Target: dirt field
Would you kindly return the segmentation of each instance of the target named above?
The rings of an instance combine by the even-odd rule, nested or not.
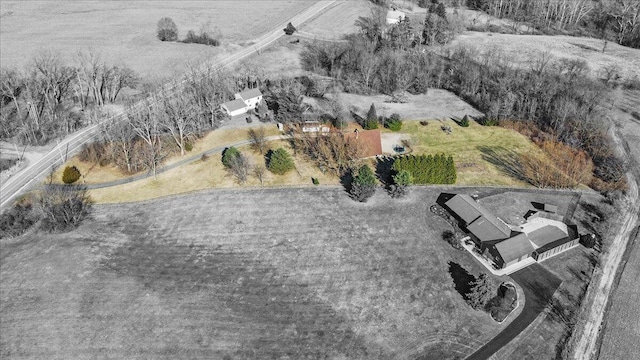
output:
[[[536,60],[542,53],[548,53],[554,59],[567,58],[585,60],[588,64],[592,75],[598,77],[605,68],[612,67],[617,67],[619,75],[624,79],[632,78],[640,73],[640,50],[622,46],[609,42],[605,52],[601,53],[603,42],[597,39],[565,36],[519,35],[478,32],[465,32],[459,36],[447,46],[452,47],[461,45],[474,47],[481,51],[494,50],[500,52],[523,66],[527,66],[532,61]]]
[[[452,249],[438,234],[450,225],[428,211],[440,191],[413,188],[410,198],[396,201],[379,191],[367,205],[351,201],[341,188],[269,190],[218,190],[151,202],[97,207],[93,218],[72,233],[59,235],[29,235],[9,243],[1,243],[0,348],[1,357],[78,358],[89,356],[116,358],[229,358],[236,359],[281,358],[299,359],[323,357],[357,359],[409,358],[419,353],[439,354],[439,360],[466,355],[505,326],[494,323],[485,312],[471,310],[455,290],[447,268],[452,260],[476,276],[481,269],[466,253]]]
[[[225,0],[215,1],[168,0],[160,1],[91,1],[85,0],[63,1],[17,1],[7,0],[0,3],[0,42],[1,46],[0,59],[3,67],[20,67],[43,49],[58,51],[70,61],[76,51],[91,48],[100,53],[109,61],[127,64],[142,76],[151,77],[169,75],[189,61],[199,62],[248,43],[316,2],[312,0],[303,1],[289,0],[236,1]],[[213,31],[217,28],[222,34],[223,46],[217,48],[194,44],[164,43],[158,40],[155,35],[157,21],[164,16],[172,17],[178,27],[180,39],[184,37],[188,30],[199,31],[200,27],[206,25]]]

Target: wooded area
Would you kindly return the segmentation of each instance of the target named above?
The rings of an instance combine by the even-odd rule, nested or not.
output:
[[[486,114],[479,122],[486,125],[509,122],[518,122],[526,125],[513,127],[532,137],[534,141],[554,140],[586,152],[594,162],[594,175],[604,182],[617,183],[624,176],[626,165],[615,156],[612,141],[608,133],[608,123],[602,120],[599,104],[607,98],[610,87],[616,85],[606,79],[600,81],[588,77],[588,66],[584,61],[566,59],[554,60],[544,54],[531,60],[528,66],[524,67],[511,61],[507,54],[490,51],[481,53],[459,46],[441,55],[419,45],[420,34],[413,29],[411,36],[400,36],[397,31],[388,31],[375,12],[372,16],[360,18],[357,23],[361,31],[348,37],[348,43],[308,43],[300,56],[304,69],[337,79],[347,92],[366,94],[371,93],[383,93],[398,99],[403,91],[414,93],[424,93],[430,88],[441,88],[451,91],[464,99]],[[414,29],[405,20],[394,27]]]
[[[66,63],[59,54],[51,52],[43,52],[34,58],[30,65],[21,70],[0,68],[0,129],[0,140],[13,138],[22,143],[29,144],[42,144],[59,136],[70,134],[97,116],[98,109],[108,103],[115,103],[124,87],[133,87],[138,81],[137,75],[128,67],[108,64],[96,53],[89,51],[83,51],[76,54],[74,63]]]

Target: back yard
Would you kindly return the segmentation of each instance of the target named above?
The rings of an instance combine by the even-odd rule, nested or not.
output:
[[[0,273],[2,281],[0,357],[80,358],[88,354],[112,358],[222,358],[237,359],[278,358],[302,359],[324,357],[357,359],[410,358],[426,352],[444,360],[467,355],[507,325],[497,325],[486,312],[472,310],[454,288],[449,262],[456,262],[475,276],[482,270],[465,252],[457,251],[439,237],[450,225],[427,210],[440,192],[425,188],[413,189],[408,199],[390,200],[381,190],[366,204],[352,202],[340,188],[301,189],[217,190],[141,203],[97,206],[94,217],[75,231],[62,235],[32,234],[1,244]]]

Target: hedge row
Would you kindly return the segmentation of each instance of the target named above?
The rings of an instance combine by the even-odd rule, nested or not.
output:
[[[404,170],[408,171],[412,176],[414,184],[454,184],[457,178],[455,166],[452,156],[446,156],[443,154],[434,155],[406,155],[395,158],[393,165],[393,171],[398,172]]]

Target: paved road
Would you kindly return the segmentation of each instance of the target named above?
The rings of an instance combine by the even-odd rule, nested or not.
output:
[[[537,316],[541,313],[552,298],[553,294],[560,285],[562,281],[545,269],[539,264],[535,263],[523,269],[511,274],[510,277],[520,285],[524,292],[525,304],[523,309],[519,316],[491,340],[465,359],[468,360],[483,360],[487,359],[517,336],[535,320]]]
[[[0,210],[5,209],[18,196],[40,180],[55,167],[63,163],[64,154],[71,155],[80,150],[82,146],[95,138],[100,133],[100,124],[94,124],[75,133],[62,140],[56,147],[20,172],[14,175],[0,186]],[[254,45],[243,49],[225,58],[216,61],[211,66],[222,67],[228,66],[268,46],[284,35],[283,29],[289,21],[296,27],[315,16],[338,0],[321,0],[307,9],[279,25],[272,31],[259,38]],[[162,87],[165,92],[173,92],[187,80],[185,79],[180,82],[173,82]],[[124,119],[124,113],[119,113],[103,121],[120,121]],[[134,107],[141,107],[144,102],[140,102]]]

